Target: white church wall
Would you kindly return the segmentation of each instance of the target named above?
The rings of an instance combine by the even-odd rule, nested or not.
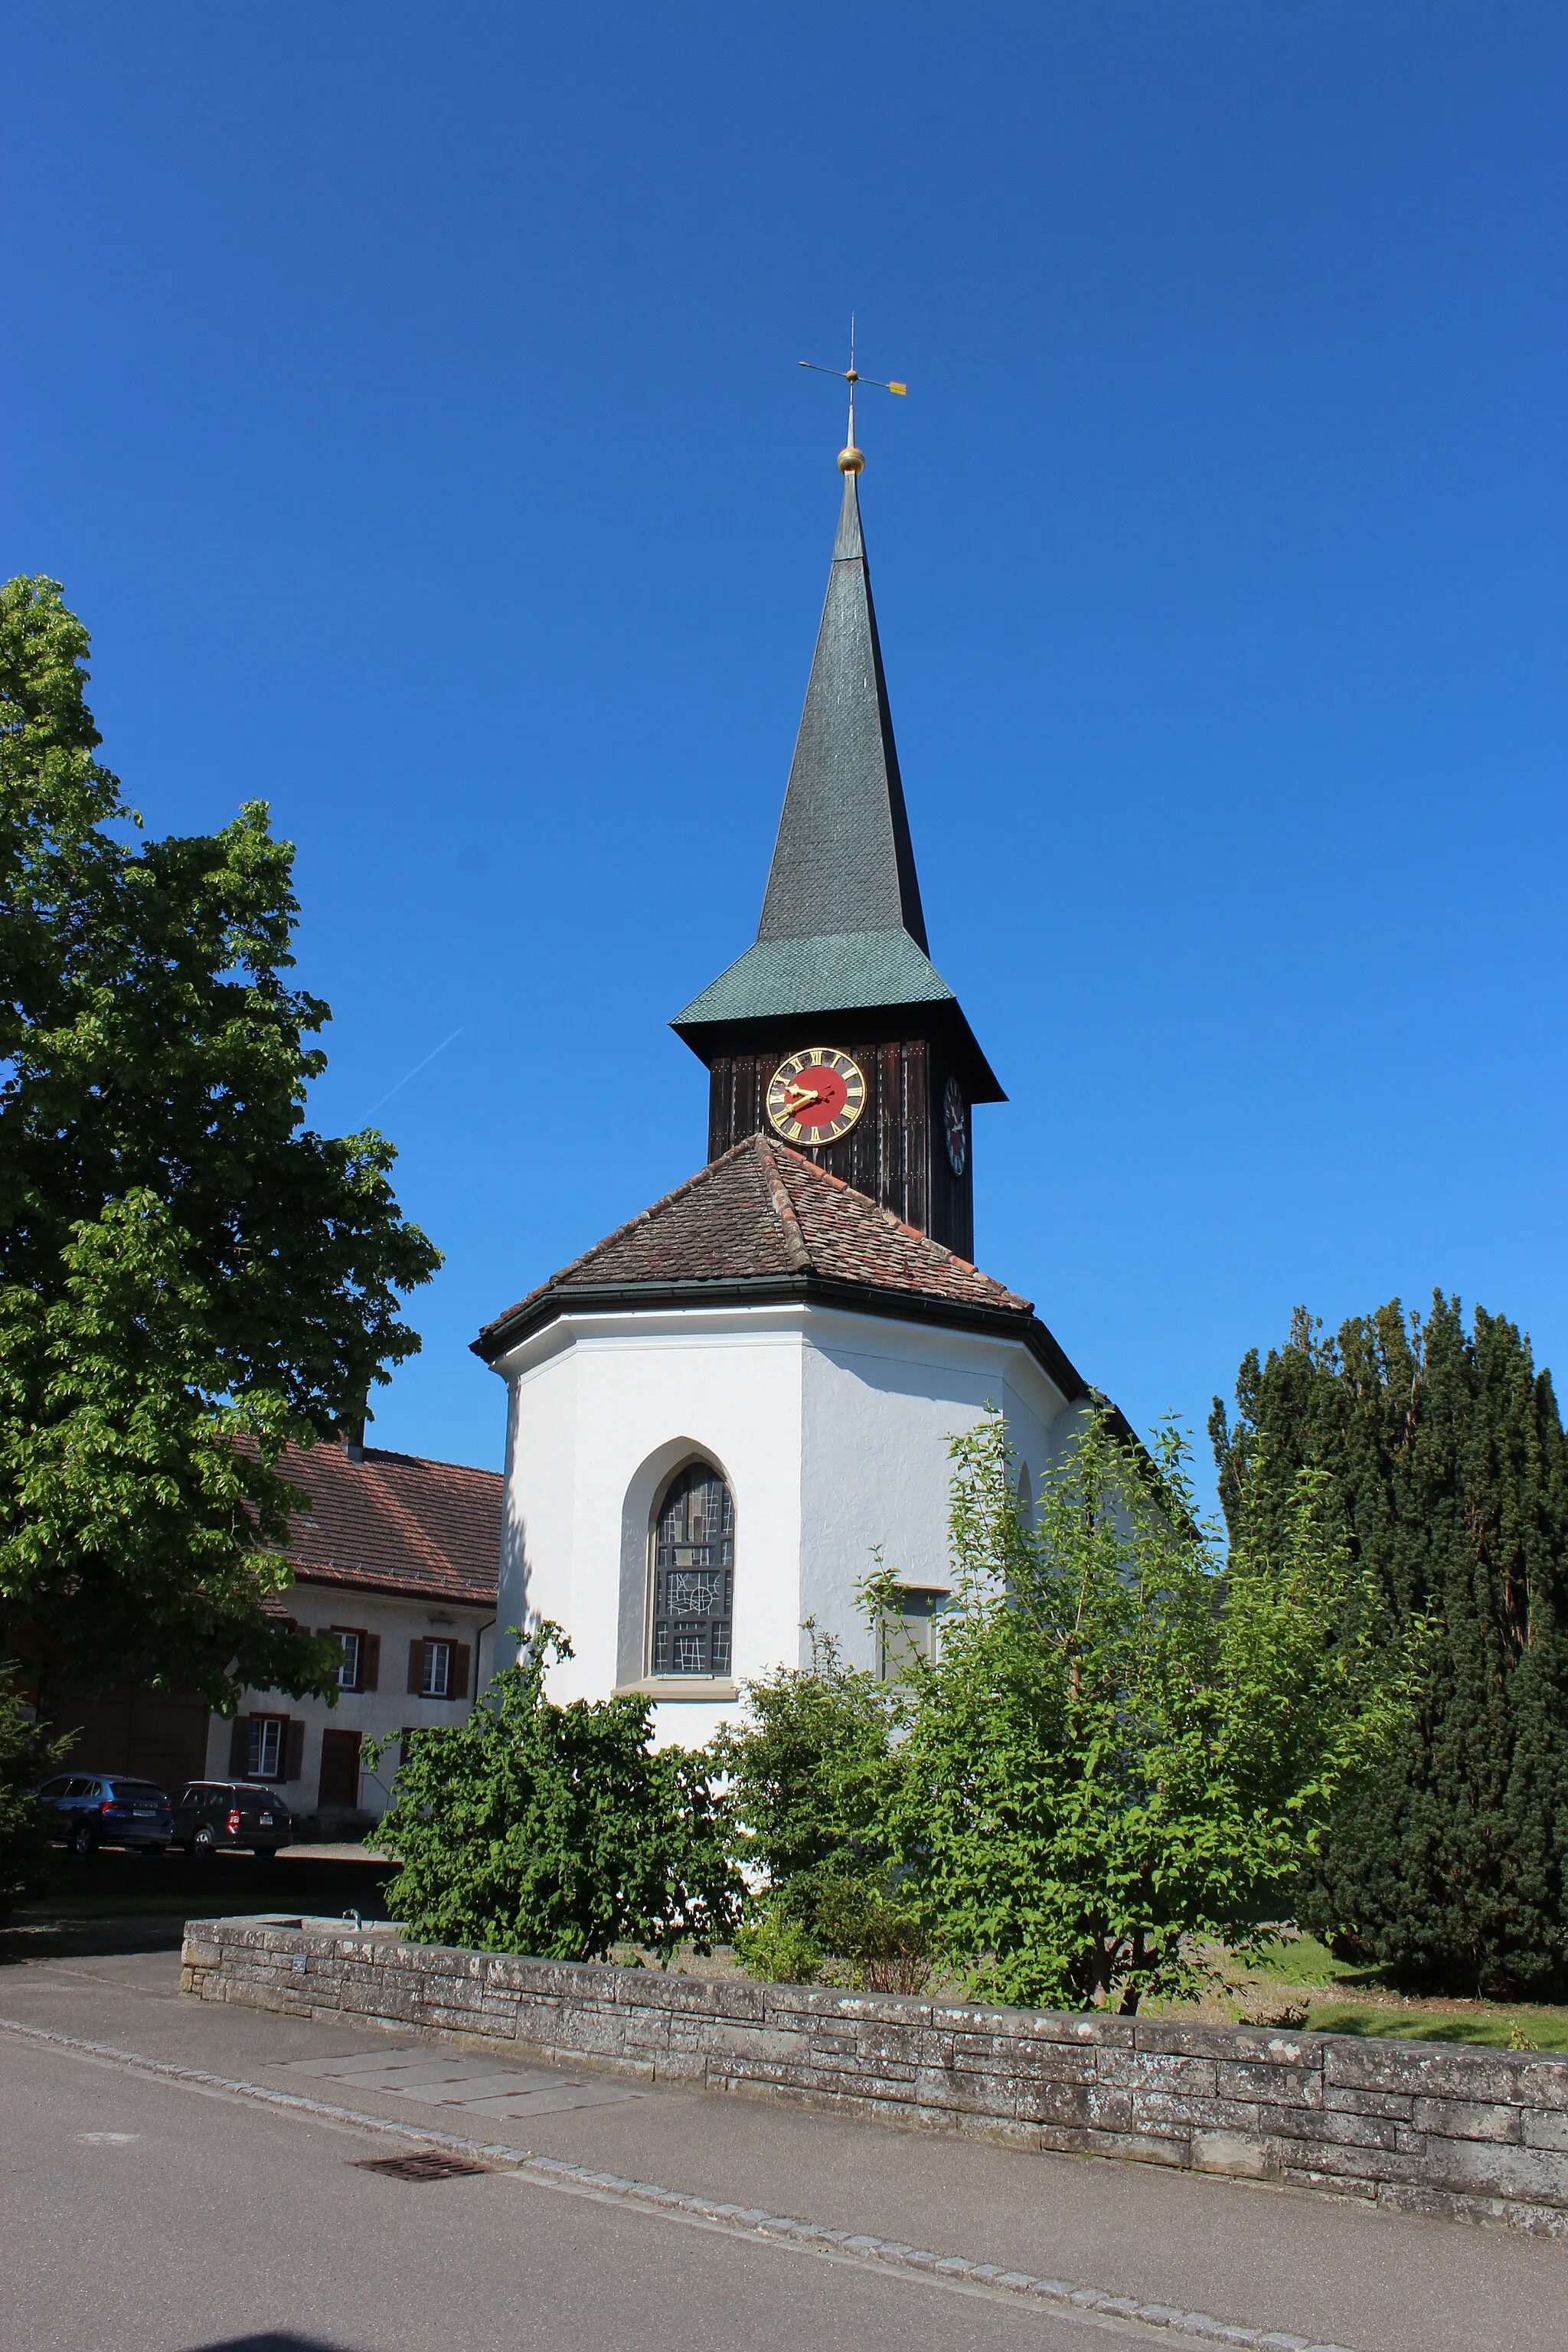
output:
[[[567,1627],[575,1654],[551,1679],[554,1697],[596,1696],[645,1680],[647,1531],[654,1503],[671,1473],[696,1455],[713,1461],[729,1482],[737,1515],[733,1667],[737,1681],[795,1654],[799,1612],[801,1332],[797,1309],[754,1307],[566,1317],[502,1362],[515,1396],[507,1497],[515,1553],[503,1591],[503,1622],[553,1617]],[[735,1707],[734,1685],[682,1685],[679,1696],[655,1685],[658,1740],[700,1745]],[[535,1365],[530,1350],[553,1339],[556,1350]]]
[[[879,1546],[884,1562],[910,1586],[951,1590],[952,1579],[947,1532],[951,1474],[950,1439],[974,1425],[990,1404],[1002,1409],[1014,1449],[1037,1462],[1044,1458],[1065,1402],[1023,1345],[934,1325],[813,1309],[804,1368],[803,1447],[802,1613],[837,1638],[848,1661],[869,1668],[876,1663],[876,1633],[856,1605],[856,1591]]]
[[[699,1745],[736,1706],[735,1684],[653,1684],[646,1678],[648,1526],[669,1476],[696,1455],[712,1461],[729,1481],[736,1510],[733,1671],[736,1683],[805,1655],[804,1619],[814,1617],[856,1663],[872,1664],[876,1643],[854,1600],[876,1544],[909,1583],[947,1589],[948,1442],[994,1402],[1005,1411],[1014,1447],[1035,1466],[1047,1459],[1065,1402],[1023,1344],[927,1324],[805,1306],[562,1317],[502,1362],[510,1391],[500,1627],[553,1618],[567,1629],[575,1655],[552,1674],[551,1692],[560,1700],[641,1685],[656,1701],[658,1740]]]

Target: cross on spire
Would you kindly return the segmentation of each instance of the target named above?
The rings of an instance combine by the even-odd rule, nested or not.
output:
[[[907,394],[907,384],[901,382],[868,379],[859,374],[855,364],[855,315],[851,314],[849,367],[844,371],[834,370],[804,360],[798,363],[803,368],[837,376],[848,384],[848,426],[847,446],[840,451],[837,461],[840,471],[847,476],[858,474],[864,467],[864,455],[855,444],[855,387],[861,382],[900,396]]]

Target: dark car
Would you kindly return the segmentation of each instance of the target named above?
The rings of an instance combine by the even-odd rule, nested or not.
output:
[[[201,1858],[222,1848],[247,1849],[266,1859],[291,1842],[293,1822],[289,1808],[274,1790],[262,1784],[227,1781],[187,1782],[175,1803],[174,1838],[186,1852]]]
[[[49,1836],[83,1855],[104,1844],[133,1848],[150,1854],[163,1854],[174,1837],[174,1819],[167,1792],[151,1781],[120,1773],[60,1774],[43,1783],[37,1792]]]

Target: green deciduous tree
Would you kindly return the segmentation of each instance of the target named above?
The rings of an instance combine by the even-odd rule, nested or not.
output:
[[[1410,1666],[1322,1503],[1321,1481],[1305,1474],[1278,1525],[1235,1541],[1224,1572],[1213,1539],[1196,1524],[1184,1440],[1166,1430],[1151,1463],[1095,1420],[1044,1480],[1032,1514],[1019,1507],[1000,1416],[990,1415],[955,1444],[951,1546],[958,1580],[933,1660],[913,1659],[892,1690],[831,1658],[748,1689],[749,1719],[722,1744],[736,1811],[769,1877],[756,1956],[767,1969],[856,1948],[889,1955],[900,1943],[893,1909],[919,1926],[900,1952],[912,1967],[925,1943],[976,1992],[1010,2001],[1133,2011],[1148,1994],[1188,1990],[1204,1976],[1205,1938],[1245,1949],[1288,1905],[1336,1796],[1380,1754],[1408,1696]],[[889,1606],[890,1577],[868,1581],[871,1611]]]
[[[556,1705],[544,1694],[546,1670],[572,1652],[560,1629],[545,1622],[535,1630],[516,1665],[501,1672],[462,1726],[416,1734],[401,1760],[379,1835],[401,1864],[386,1891],[391,1909],[424,1941],[575,1960],[602,1958],[624,1941],[667,1958],[684,1939],[704,1951],[731,1932],[738,1915],[741,1886],[728,1855],[730,1829],[705,1757],[676,1748],[651,1748],[652,1706],[638,1696]]]
[[[87,635],[52,581],[16,579],[0,590],[0,1633],[11,1645],[61,1659],[77,1685],[122,1679],[193,1682],[220,1706],[238,1684],[299,1690],[329,1686],[324,1646],[283,1630],[262,1603],[288,1577],[275,1555],[300,1492],[275,1474],[286,1440],[308,1445],[363,1412],[368,1389],[419,1344],[399,1316],[398,1294],[429,1278],[437,1253],[400,1214],[388,1181],[393,1148],[375,1132],[329,1139],[305,1124],[306,1090],[325,1062],[312,1040],[330,1017],[324,1003],[285,985],[296,912],[290,845],[271,838],[265,805],[252,803],[216,835],[141,842],[85,700]]]
[[[1458,1301],[1436,1293],[1425,1321],[1393,1302],[1326,1339],[1302,1308],[1283,1348],[1243,1360],[1233,1423],[1216,1398],[1211,1426],[1227,1521],[1276,1525],[1303,1466],[1322,1476],[1328,1506],[1384,1605],[1399,1621],[1431,1620],[1430,1660],[1415,1708],[1374,1786],[1345,1792],[1309,1879],[1303,1917],[1347,1948],[1451,1991],[1544,1994],[1568,1982],[1568,1454],[1550,1375],[1535,1370],[1529,1343],[1515,1326],[1478,1307],[1467,1332]]]
[[[1376,1756],[1403,1698],[1404,1667],[1379,1641],[1375,1609],[1322,1513],[1315,1481],[1304,1478],[1270,1541],[1238,1540],[1223,1576],[1212,1540],[1196,1522],[1184,1440],[1170,1427],[1156,1441],[1153,1472],[1097,1419],[1043,1480],[1032,1516],[1018,1507],[998,1417],[956,1442],[952,1542],[960,1579],[935,1662],[907,1676],[907,1727],[893,1821],[895,1848],[941,1946],[973,1989],[1007,2000],[1135,2010],[1146,1995],[1191,1988],[1205,1937],[1245,1950],[1295,1883],[1338,1791]]]

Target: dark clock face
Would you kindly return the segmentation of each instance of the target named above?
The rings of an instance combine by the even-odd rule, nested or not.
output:
[[[966,1108],[963,1094],[955,1078],[948,1077],[943,1098],[943,1114],[946,1148],[951,1167],[955,1176],[962,1176],[965,1166],[967,1150]]]
[[[766,1093],[769,1121],[782,1137],[795,1144],[819,1145],[837,1139],[853,1126],[865,1108],[866,1084],[862,1071],[851,1056],[834,1048],[806,1049],[784,1060],[773,1076]]]

